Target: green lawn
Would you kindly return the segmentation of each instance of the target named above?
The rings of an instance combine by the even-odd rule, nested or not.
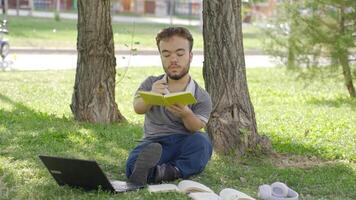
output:
[[[31,47],[40,48],[76,48],[77,28],[77,22],[74,20],[66,20],[56,21],[52,19],[46,19],[26,17],[9,17],[9,21],[8,28],[10,33],[8,36],[11,46]],[[115,49],[129,50],[131,46],[138,49],[138,50],[148,48],[156,48],[155,43],[155,37],[157,32],[168,25],[155,24],[121,23],[113,22],[113,30],[115,45]],[[247,27],[242,30],[245,33],[244,46],[246,50],[255,49],[261,49],[261,41],[259,40],[260,30],[254,27]],[[192,32],[192,33],[195,40],[194,49],[203,49],[203,40],[201,31],[199,27],[192,26],[188,27]]]
[[[205,171],[192,179],[207,185],[217,192],[226,187],[232,187],[256,197],[258,185],[280,181],[285,182],[299,193],[302,199],[326,199],[335,200],[356,199],[356,151],[355,147],[356,131],[356,101],[349,98],[339,76],[332,79],[311,81],[296,79],[296,75],[290,74],[281,69],[247,69],[250,92],[255,109],[259,131],[272,139],[274,149],[284,155],[279,158],[245,158],[241,160],[231,157],[214,154]],[[131,149],[136,145],[135,141],[141,138],[143,117],[135,114],[131,106],[132,95],[140,82],[148,75],[161,73],[161,68],[129,68],[124,78],[117,85],[116,98],[120,110],[128,120],[128,124],[97,125],[74,122],[69,107],[72,92],[75,71],[9,72],[0,72],[0,199],[188,199],[186,195],[176,193],[158,194],[150,194],[146,189],[135,192],[114,195],[103,192],[87,192],[67,187],[58,187],[37,156],[41,154],[53,155],[96,160],[111,179],[125,180],[124,169],[126,157]],[[191,74],[204,86],[200,68],[193,68]]]

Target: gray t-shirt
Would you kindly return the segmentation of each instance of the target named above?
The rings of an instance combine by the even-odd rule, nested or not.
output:
[[[180,118],[175,116],[167,110],[162,106],[152,106],[150,110],[145,113],[144,128],[144,136],[146,139],[163,136],[174,134],[189,134],[189,130],[186,129],[183,122]],[[191,79],[187,86],[185,91],[189,91],[196,97],[197,103],[192,105],[188,105],[195,115],[204,122],[207,123],[211,113],[212,109],[212,105],[210,95],[203,89],[193,80]],[[146,80],[142,82],[140,86],[136,92],[135,97],[136,97],[139,91],[151,91],[153,83],[158,80],[162,79],[166,79],[166,75],[161,75],[159,76],[149,76]]]

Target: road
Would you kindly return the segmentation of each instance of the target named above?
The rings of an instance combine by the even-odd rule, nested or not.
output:
[[[37,70],[60,70],[75,69],[76,67],[77,57],[76,53],[72,52],[64,53],[63,52],[57,53],[35,52],[31,53],[27,52],[14,52],[9,54],[6,61],[11,64],[5,69],[8,71],[14,70],[18,71]],[[161,67],[161,63],[159,55],[155,54],[144,53],[139,55],[131,55],[123,53],[116,53],[117,65],[119,67],[149,67],[153,66],[157,67]],[[246,55],[245,58],[246,68],[267,67],[274,67],[280,64],[276,61],[273,58],[267,55]],[[191,65],[193,67],[202,67],[204,58],[202,54],[193,55],[193,59]]]
[[[13,48],[12,46],[10,55],[5,59],[9,66],[4,69],[8,71],[13,70],[19,70],[23,71],[30,70],[58,70],[75,69],[76,67],[77,58],[76,51],[72,49],[29,49]],[[117,67],[143,67],[154,66],[161,67],[161,62],[156,50],[143,50],[145,51],[140,51],[138,55],[130,55],[130,52],[122,52],[116,51]],[[182,25],[193,25],[198,26],[201,22],[198,20],[190,20],[174,18],[172,22],[168,16],[164,17],[145,17],[123,16],[113,16],[113,22],[140,23],[157,23],[170,24],[170,23]],[[261,52],[245,52],[245,62],[247,68],[262,67],[273,67],[280,64],[280,63],[274,60],[269,55],[261,55]],[[191,66],[194,67],[203,67],[203,52],[199,51],[194,52],[193,60]],[[46,18],[53,18],[53,12],[34,11],[31,16]],[[74,20],[78,18],[76,13],[61,13],[61,18]],[[29,10],[21,10],[19,14],[22,16],[29,16]],[[16,15],[16,10],[9,10],[8,15]],[[0,64],[0,70],[5,68]]]

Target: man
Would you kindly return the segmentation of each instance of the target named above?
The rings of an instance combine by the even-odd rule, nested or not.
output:
[[[170,27],[163,30],[157,34],[156,41],[165,73],[160,76],[151,76],[142,82],[135,95],[133,106],[136,113],[141,114],[145,114],[144,129],[144,139],[130,154],[127,160],[126,167],[126,174],[130,182],[143,184],[150,183],[159,183],[163,181],[171,181],[180,178],[187,178],[203,171],[212,154],[212,146],[207,134],[199,131],[204,128],[209,118],[212,108],[212,104],[209,94],[205,91],[193,80],[189,74],[189,69],[193,54],[192,55],[193,39],[191,34],[186,28],[180,27]],[[177,104],[166,107],[160,106],[154,106],[145,104],[142,98],[138,95],[138,91],[148,91],[163,94],[185,91],[191,92],[197,100],[196,104],[185,106]]]

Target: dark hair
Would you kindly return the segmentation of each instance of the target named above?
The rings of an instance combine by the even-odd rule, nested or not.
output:
[[[159,50],[159,45],[160,41],[170,38],[174,36],[178,36],[187,39],[189,42],[189,51],[191,52],[193,45],[193,38],[191,34],[187,28],[181,27],[169,27],[162,30],[157,34],[156,39],[156,43]]]

